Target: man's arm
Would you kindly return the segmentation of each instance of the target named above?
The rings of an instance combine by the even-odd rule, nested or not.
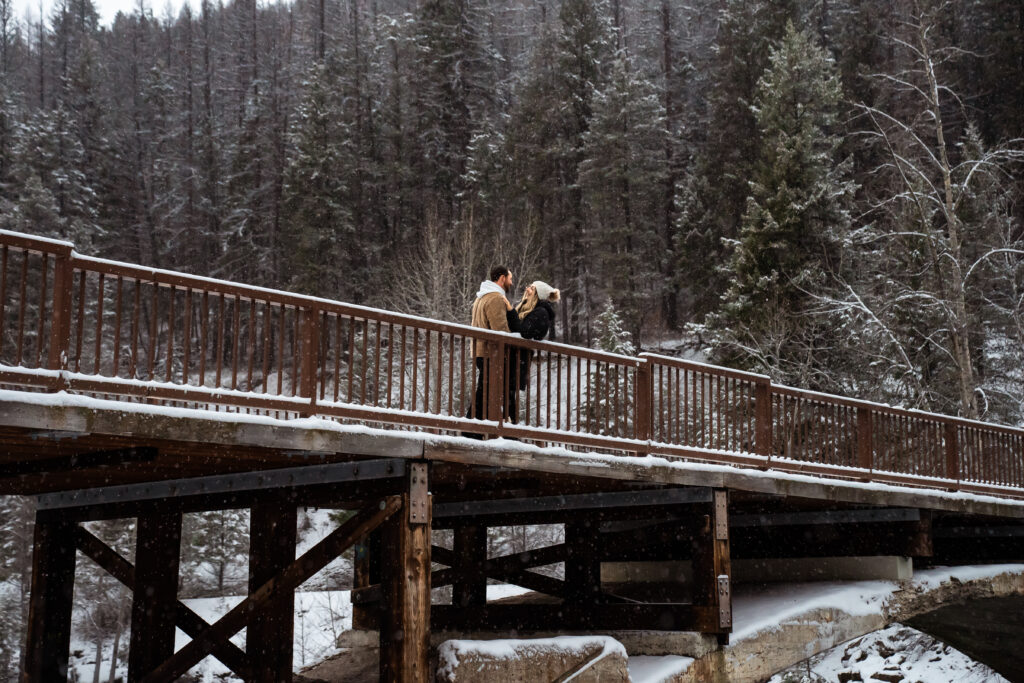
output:
[[[506,310],[506,321],[510,332],[517,333],[521,332],[520,326],[521,322],[518,313],[514,307]]]
[[[483,302],[485,306],[484,311],[488,326],[491,330],[510,332],[510,330],[506,313],[505,299],[499,295],[492,296],[488,295],[491,300]]]

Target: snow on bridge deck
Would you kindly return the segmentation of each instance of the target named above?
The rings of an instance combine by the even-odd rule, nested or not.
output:
[[[786,496],[848,504],[909,507],[976,515],[1024,518],[1024,501],[972,493],[908,487],[875,482],[841,479],[704,462],[655,455],[635,456],[577,451],[558,446],[546,447],[504,439],[486,441],[413,431],[374,428],[319,418],[278,419],[265,416],[113,401],[72,394],[0,391],[0,425],[7,466],[44,461],[56,454],[67,455],[131,443],[156,446],[166,459],[116,471],[104,470],[100,482],[73,470],[22,474],[1,484],[0,492],[29,494],[94,485],[157,480],[215,472],[227,465],[230,471],[317,464],[339,457],[378,457],[422,459],[443,463],[536,472],[569,477],[655,485],[709,487],[776,496]]]

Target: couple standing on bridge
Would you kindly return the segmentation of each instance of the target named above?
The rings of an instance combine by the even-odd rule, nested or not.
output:
[[[526,287],[519,303],[513,307],[508,298],[513,286],[513,274],[507,267],[499,265],[492,268],[488,280],[482,281],[472,307],[472,326],[491,330],[518,333],[525,339],[540,340],[553,335],[555,314],[553,303],[560,299],[560,292],[546,283],[538,280]],[[518,421],[518,391],[526,386],[532,353],[529,349],[512,346],[504,360],[501,375],[497,375],[490,367],[488,342],[477,339],[474,343],[474,356],[478,373],[475,400],[466,417],[479,419],[487,417],[485,388],[488,377],[492,376],[506,384],[503,417],[514,424]],[[479,434],[464,432],[465,436],[480,438]]]

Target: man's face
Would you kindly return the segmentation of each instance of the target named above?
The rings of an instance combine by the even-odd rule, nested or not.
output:
[[[498,285],[503,288],[507,292],[512,290],[513,284],[513,276],[511,270],[507,275],[503,275],[497,282]]]

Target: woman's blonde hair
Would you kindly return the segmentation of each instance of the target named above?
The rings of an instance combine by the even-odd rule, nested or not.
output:
[[[539,302],[539,297],[535,287],[530,294],[523,297],[523,298],[516,308],[519,318],[522,319],[526,317],[529,313],[533,311]]]

